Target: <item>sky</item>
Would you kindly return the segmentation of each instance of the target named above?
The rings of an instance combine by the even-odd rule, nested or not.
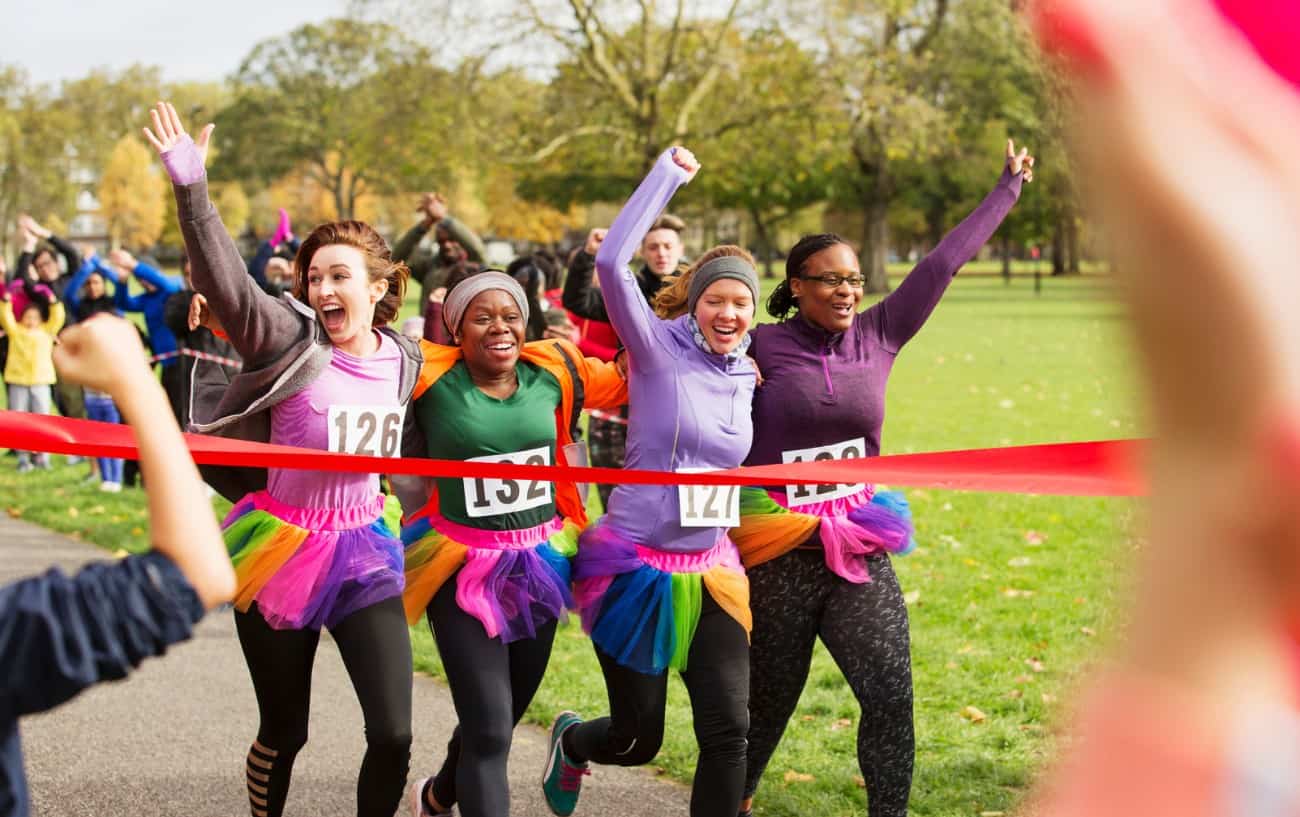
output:
[[[96,67],[120,69],[135,63],[163,66],[165,81],[219,80],[232,73],[258,41],[284,34],[302,24],[345,14],[346,0],[121,0],[100,3],[95,0],[0,0],[0,13],[5,21],[5,43],[0,62],[22,66],[36,83],[54,83],[83,76]]]

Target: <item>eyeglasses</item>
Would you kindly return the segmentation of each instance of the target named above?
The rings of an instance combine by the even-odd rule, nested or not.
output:
[[[862,288],[865,283],[865,278],[859,275],[855,275],[851,276],[847,275],[825,274],[826,275],[814,276],[801,275],[800,278],[804,280],[817,281],[827,288],[832,289],[838,288],[841,284],[846,283],[853,288]]]

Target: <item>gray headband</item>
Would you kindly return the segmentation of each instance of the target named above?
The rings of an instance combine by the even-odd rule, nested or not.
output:
[[[491,290],[502,290],[508,293],[515,301],[522,314],[524,324],[527,325],[529,316],[528,302],[522,286],[512,277],[500,271],[490,270],[472,275],[458,283],[447,293],[443,306],[443,321],[450,333],[456,336],[464,315],[470,304],[478,295]]]
[[[711,260],[694,271],[688,284],[688,311],[693,315],[697,303],[704,291],[714,282],[721,279],[734,279],[746,284],[750,290],[756,305],[759,297],[759,282],[757,274],[753,267],[740,256],[722,256]]]

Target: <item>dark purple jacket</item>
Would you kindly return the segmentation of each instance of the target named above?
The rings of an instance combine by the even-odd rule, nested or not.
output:
[[[861,437],[866,441],[865,457],[879,455],[887,380],[897,354],[925,323],[959,269],[987,242],[1020,196],[1021,178],[1005,170],[995,187],[972,214],[951,231],[908,275],[892,293],[857,316],[851,329],[841,333],[830,333],[796,315],[777,324],[758,325],[751,330],[753,341],[749,353],[756,361],[764,380],[753,401],[754,441],[745,465],[781,463],[783,451],[819,447]]]

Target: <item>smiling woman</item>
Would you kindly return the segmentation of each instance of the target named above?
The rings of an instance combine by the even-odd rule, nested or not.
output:
[[[411,652],[402,606],[402,547],[385,519],[386,501],[375,474],[324,474],[288,469],[204,469],[205,479],[235,504],[222,530],[236,573],[235,621],[259,705],[260,725],[247,757],[246,782],[253,817],[277,817],[282,813],[295,757],[306,742],[312,666],[322,627],[329,628],[352,678],[364,716],[367,747],[357,786],[357,814],[389,817],[396,809],[405,785],[411,742]],[[245,363],[241,372],[230,379],[219,365],[200,360],[195,367],[191,412],[194,430],[241,439],[358,454],[397,456],[404,414],[423,362],[419,346],[385,325],[395,316],[408,272],[373,229],[359,222],[326,223],[312,232],[297,255],[295,298],[274,299],[255,285],[209,197],[204,163],[211,124],[192,141],[171,104],[159,103],[144,134],[158,151],[171,178],[195,289]]]
[[[572,605],[568,559],[575,553],[577,532],[586,524],[584,505],[574,484],[531,481],[439,478],[414,497],[403,496],[409,507],[424,506],[406,519],[406,611],[412,624],[424,613],[435,636],[460,720],[439,773],[412,786],[413,813],[443,814],[455,803],[465,815],[510,813],[506,766],[510,734],[537,691],[549,659],[557,621]],[[524,342],[530,309],[524,289],[512,276],[492,270],[465,278],[448,290],[441,315],[457,346],[424,345],[425,363],[407,428],[412,456],[541,465],[565,462],[571,431],[582,408],[615,408],[626,401],[626,387],[614,364],[585,357],[567,340]]]

